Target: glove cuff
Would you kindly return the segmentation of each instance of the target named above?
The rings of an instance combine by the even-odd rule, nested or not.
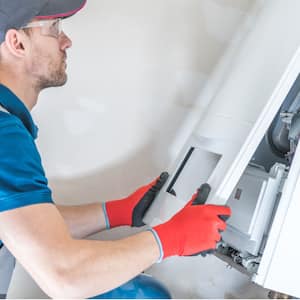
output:
[[[106,225],[106,229],[110,229],[111,228],[107,212],[106,207],[106,203],[104,203],[106,202],[102,203],[102,208],[105,220]]]
[[[171,221],[168,221],[168,222],[155,226],[153,229],[156,233],[159,239],[162,250],[163,255],[163,259],[171,256],[180,255],[179,244],[176,231],[174,233],[173,227]]]
[[[161,241],[156,231],[154,230],[156,229],[151,228],[146,231],[150,231],[153,235],[157,243],[159,248],[160,254],[159,258],[156,263],[161,263],[164,257],[164,253]]]

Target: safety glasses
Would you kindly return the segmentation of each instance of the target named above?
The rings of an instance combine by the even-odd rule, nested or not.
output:
[[[45,36],[51,36],[49,37],[59,38],[62,32],[62,19],[58,18],[54,19],[52,19],[36,21],[31,22],[26,25],[21,27],[20,29],[33,28],[37,27],[41,27],[41,34]]]

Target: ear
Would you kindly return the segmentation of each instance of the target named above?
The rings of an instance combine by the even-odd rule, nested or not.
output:
[[[29,38],[25,35],[26,34],[15,29],[9,29],[6,34],[5,39],[5,43],[7,47],[7,48],[11,54],[20,58],[25,56],[25,41],[27,37],[27,39]]]

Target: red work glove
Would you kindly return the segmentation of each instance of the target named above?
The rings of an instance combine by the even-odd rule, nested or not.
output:
[[[103,209],[105,216],[107,228],[111,228],[126,225],[130,226],[139,227],[145,225],[142,220],[147,210],[150,206],[158,193],[166,181],[169,176],[167,172],[163,172],[159,177],[149,184],[142,187],[137,190],[132,194],[126,198],[118,200],[109,201],[103,204]]]
[[[207,205],[193,205],[193,202],[196,198],[199,192],[199,190],[192,198],[190,202],[180,211],[176,214],[168,221],[151,229],[151,230],[155,236],[160,247],[161,255],[160,260],[167,257],[176,255],[181,256],[186,256],[198,254],[215,249],[217,243],[221,238],[220,232],[226,230],[226,223],[220,218],[228,218],[231,214],[230,208],[225,206]]]

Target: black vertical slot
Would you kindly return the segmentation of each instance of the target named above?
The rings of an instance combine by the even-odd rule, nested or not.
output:
[[[178,169],[170,183],[167,189],[167,192],[175,196],[176,196],[176,192],[173,188],[176,182],[187,162],[191,156],[193,152],[195,149],[195,147],[191,147],[187,153]]]

